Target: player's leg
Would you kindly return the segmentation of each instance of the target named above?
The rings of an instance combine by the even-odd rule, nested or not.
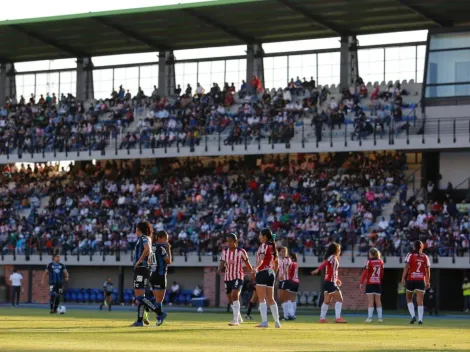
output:
[[[274,298],[274,276],[272,286],[266,286],[266,301],[270,308],[275,324],[275,328],[280,328],[279,317],[279,311],[278,306]]]
[[[56,314],[60,301],[60,296],[62,295],[63,291],[62,285],[56,285],[55,288],[56,296],[55,294],[54,311]]]
[[[19,303],[21,290],[21,286],[17,286],[15,287],[16,291],[16,307],[19,307]]]
[[[112,301],[112,293],[109,293],[106,297],[106,302],[108,307],[108,311],[111,311]]]
[[[327,312],[329,308],[329,304],[330,304],[332,298],[330,293],[326,290],[324,292],[324,297],[320,312],[320,323],[324,323],[327,322],[326,318]]]
[[[415,308],[413,302],[413,297],[414,287],[412,287],[411,283],[407,283],[406,292],[406,300],[408,309],[411,316],[411,319],[410,324],[414,324],[414,323],[416,320],[415,312]]]
[[[293,290],[295,291],[289,291],[289,296],[290,308],[289,306],[290,311],[289,315],[289,319],[295,319],[296,317],[296,306],[297,294],[297,290]]]
[[[341,316],[342,307],[343,303],[343,298],[341,290],[337,289],[337,290],[333,295],[336,302],[335,305],[335,322],[338,323],[346,323],[346,322]]]
[[[164,321],[167,316],[167,313],[162,310],[163,301],[165,296],[166,291],[166,287],[162,288],[164,289],[154,289],[153,293],[155,300],[155,305],[156,309],[155,311],[157,315],[157,326],[158,326],[162,325]]]
[[[145,308],[145,302],[144,304],[145,297],[145,293],[148,283],[148,270],[145,268],[136,268],[134,272],[134,292],[135,298],[137,302],[137,321],[130,326],[143,326],[143,319]]]
[[[261,284],[257,284],[256,289],[257,294],[259,303],[259,309],[261,317],[261,324],[256,327],[266,327],[268,326],[267,315],[266,292],[266,285]],[[256,280],[259,281],[261,280]]]
[[[378,321],[379,323],[383,322],[383,315],[381,299],[381,294],[377,293],[376,293],[372,296],[374,296],[375,304],[377,311],[378,317]]]
[[[231,292],[231,296],[233,315],[233,319],[231,323],[229,325],[233,326],[237,326],[242,323],[240,313],[240,309],[241,309],[239,297],[240,297],[240,290],[237,284],[236,287],[233,288]]]
[[[418,317],[418,323],[421,324],[422,324],[423,319],[424,315],[424,291],[420,290],[416,290],[416,294]]]
[[[252,296],[248,304],[248,306],[247,313],[245,317],[250,320],[252,319],[251,314],[252,309],[254,305],[255,305],[258,300],[258,297],[256,291],[256,286],[255,289],[252,294]]]
[[[372,321],[373,314],[374,310],[374,294],[372,293],[367,292],[366,294],[368,302],[368,317],[365,322],[367,323],[371,323]]]
[[[54,313],[54,309],[56,296],[55,288],[52,284],[50,287],[50,313],[52,314]]]
[[[279,281],[279,287],[278,292],[279,298],[279,302],[283,310],[283,315],[282,319],[284,320],[288,320],[289,313],[287,303],[286,293],[287,293],[284,287],[285,285],[285,281],[281,281],[280,283]]]

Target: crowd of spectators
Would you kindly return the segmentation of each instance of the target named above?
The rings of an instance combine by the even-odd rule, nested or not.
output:
[[[112,253],[131,250],[136,240],[134,224],[147,218],[159,230],[166,229],[169,233],[175,254],[199,253],[217,255],[224,241],[224,234],[230,231],[239,234],[240,246],[253,253],[258,247],[257,234],[260,229],[269,226],[276,233],[279,244],[287,245],[294,251],[309,254],[321,255],[328,244],[334,240],[341,242],[345,248],[350,248],[362,234],[368,234],[384,206],[403,185],[403,171],[406,165],[406,156],[400,153],[374,153],[368,155],[360,154],[302,155],[295,159],[267,156],[248,166],[243,157],[204,159],[193,158],[179,159],[157,159],[153,165],[142,165],[140,160],[127,162],[113,161],[70,165],[70,172],[51,165],[39,165],[24,167],[6,166],[0,180],[0,248],[3,254],[12,253],[62,252],[72,254]]]
[[[112,92],[109,98],[86,103],[77,101],[71,94],[58,98],[53,94],[37,99],[33,94],[27,102],[22,95],[19,101],[14,97],[8,98],[0,113],[0,155],[16,151],[20,153],[39,153],[53,151],[75,151],[102,150],[115,139],[120,139],[114,143],[120,148],[133,148],[139,145],[145,148],[156,148],[176,145],[187,146],[199,145],[203,137],[216,133],[223,134],[223,144],[249,143],[263,139],[271,143],[288,143],[295,136],[295,127],[303,125],[306,118],[310,120],[317,141],[321,141],[325,129],[341,128],[345,123],[353,123],[351,138],[366,138],[375,131],[382,136],[386,130],[398,132],[409,127],[409,122],[396,128],[390,126],[392,121],[402,121],[403,95],[410,94],[397,83],[381,92],[378,85],[370,94],[360,78],[355,87],[344,89],[339,99],[326,88],[318,88],[314,79],[291,79],[285,88],[268,90],[263,88],[259,79],[255,76],[249,84],[244,83],[237,89],[234,84],[226,82],[221,89],[216,82],[208,91],[198,83],[195,90],[188,84],[185,91],[178,85],[171,96],[162,97],[155,86],[151,95],[146,95],[140,87],[135,97],[121,86]]]

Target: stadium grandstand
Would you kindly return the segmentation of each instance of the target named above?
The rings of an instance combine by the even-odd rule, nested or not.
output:
[[[461,284],[470,270],[470,114],[470,33],[468,15],[470,2],[410,0],[315,1],[297,0],[223,0],[218,1],[0,22],[0,223],[0,276],[9,277],[15,267],[27,281],[21,302],[46,303],[49,289],[38,284],[52,253],[61,253],[72,279],[65,285],[65,302],[84,303],[103,302],[102,279],[110,275],[116,284],[113,302],[132,304],[132,256],[136,244],[135,224],[144,220],[169,233],[175,262],[169,268],[170,279],[182,286],[177,295],[167,294],[166,301],[181,305],[195,304],[193,290],[198,286],[205,305],[224,308],[228,302],[217,268],[227,233],[234,232],[251,258],[258,248],[258,232],[267,226],[275,232],[277,243],[299,255],[301,290],[297,298],[300,306],[320,306],[322,278],[309,275],[322,261],[327,246],[335,240],[343,246],[341,270],[344,291],[356,298],[344,302],[346,309],[357,310],[367,306],[366,296],[359,292],[360,277],[369,248],[379,248],[386,262],[384,308],[399,309],[399,283],[405,255],[418,238],[426,244],[425,252],[432,258],[438,308],[448,310],[463,310]],[[361,46],[360,36],[396,32],[397,38],[407,31],[428,30],[426,40]],[[118,65],[97,64],[101,56],[152,53],[156,60]],[[76,67],[30,71],[18,69],[28,61],[74,59]],[[214,56],[177,60],[182,50],[211,48]],[[337,38],[337,45],[320,49],[303,43],[326,38]],[[295,50],[268,52],[268,45],[295,41]],[[221,56],[217,53],[230,45],[243,47],[239,55]]]

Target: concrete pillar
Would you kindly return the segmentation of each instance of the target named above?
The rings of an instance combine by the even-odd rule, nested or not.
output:
[[[247,47],[247,75],[246,82],[248,86],[249,86],[253,76],[258,76],[261,82],[261,86],[264,88],[265,87],[264,76],[264,64],[263,60],[264,56],[264,51],[261,44],[248,44]]]
[[[0,104],[3,105],[7,97],[11,98],[16,95],[16,72],[14,67],[14,63],[1,63],[0,66]]]
[[[76,94],[76,99],[83,102],[94,98],[93,68],[94,68],[91,58],[87,57],[82,58],[77,58],[77,63]]]
[[[159,67],[158,90],[160,95],[165,96],[169,96],[174,94],[174,90],[176,86],[175,77],[175,59],[173,51],[166,51],[164,52],[159,52]]]
[[[350,87],[354,85],[356,80],[359,76],[358,65],[358,57],[357,52],[358,42],[355,36],[341,36],[340,63],[340,85],[341,89]]]

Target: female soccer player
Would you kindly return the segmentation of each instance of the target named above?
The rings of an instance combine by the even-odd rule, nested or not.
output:
[[[138,320],[130,326],[139,327],[143,326],[143,318],[145,306],[148,305],[145,293],[148,283],[149,274],[148,261],[148,257],[150,253],[151,238],[153,231],[152,226],[147,222],[142,222],[136,225],[136,234],[138,238],[135,246],[134,259],[134,289],[135,299],[139,302],[138,307]]]
[[[149,279],[153,293],[153,297],[150,301],[155,307],[154,311],[157,313],[157,326],[161,326],[167,316],[166,312],[162,311],[162,305],[165,295],[167,283],[167,266],[172,263],[171,245],[167,242],[169,237],[166,231],[158,231],[152,238],[152,253],[150,257],[150,279]]]
[[[339,259],[341,251],[341,246],[337,243],[333,242],[328,246],[325,257],[324,263],[318,268],[311,273],[315,275],[325,267],[326,267],[324,282],[324,300],[321,308],[320,323],[328,323],[326,317],[329,305],[333,298],[335,299],[335,323],[347,323],[341,316],[341,314],[343,299],[341,291],[339,287],[341,286],[341,282],[338,277]]]
[[[238,240],[236,234],[230,233],[226,236],[227,248],[222,253],[221,259],[219,264],[218,273],[226,272],[224,277],[226,292],[228,299],[232,306],[233,315],[233,319],[229,326],[238,326],[243,322],[240,311],[241,306],[239,300],[241,288],[243,287],[244,279],[243,262],[250,273],[253,269],[248,259],[248,256],[245,250],[238,248]]]
[[[368,317],[365,322],[367,323],[371,323],[374,310],[374,300],[377,311],[379,324],[383,322],[382,315],[381,292],[381,284],[384,272],[384,263],[381,259],[381,253],[375,248],[371,248],[369,251],[369,260],[366,261],[365,267],[361,277],[360,286],[360,290],[362,290],[365,282],[366,284],[366,290],[365,290],[368,300]]]
[[[416,321],[415,310],[413,302],[413,293],[416,292],[416,297],[418,308],[418,324],[423,324],[424,308],[423,303],[425,290],[430,287],[430,262],[428,256],[423,253],[424,244],[419,240],[414,242],[412,253],[408,253],[405,259],[405,265],[402,277],[402,283],[406,289],[406,296],[408,309],[412,318],[411,319],[410,324],[414,324]]]
[[[296,253],[291,253],[290,256],[291,261],[288,270],[288,278],[289,282],[288,289],[289,296],[287,302],[289,310],[289,320],[296,320],[297,293],[299,289],[298,265],[298,258]]]
[[[41,286],[44,284],[44,281],[47,275],[49,278],[48,282],[50,290],[50,313],[52,314],[56,313],[60,302],[60,297],[63,293],[63,280],[68,281],[70,277],[68,272],[64,264],[60,263],[60,254],[54,254],[52,258],[53,261],[47,265],[42,277]]]
[[[266,228],[261,231],[259,235],[259,239],[261,243],[258,249],[256,257],[257,262],[252,274],[256,275],[256,290],[259,301],[259,306],[262,322],[256,327],[263,328],[268,328],[267,311],[267,303],[269,304],[275,323],[275,328],[280,328],[279,315],[278,307],[274,299],[274,293],[275,273],[278,268],[278,255],[275,241],[271,230]]]
[[[279,300],[282,306],[284,315],[283,320],[289,320],[290,307],[288,303],[289,299],[289,294],[288,290],[289,288],[288,271],[291,260],[288,254],[288,249],[285,247],[281,247],[279,251],[280,256],[279,263],[279,269],[278,273],[279,287],[278,285],[279,293]]]

